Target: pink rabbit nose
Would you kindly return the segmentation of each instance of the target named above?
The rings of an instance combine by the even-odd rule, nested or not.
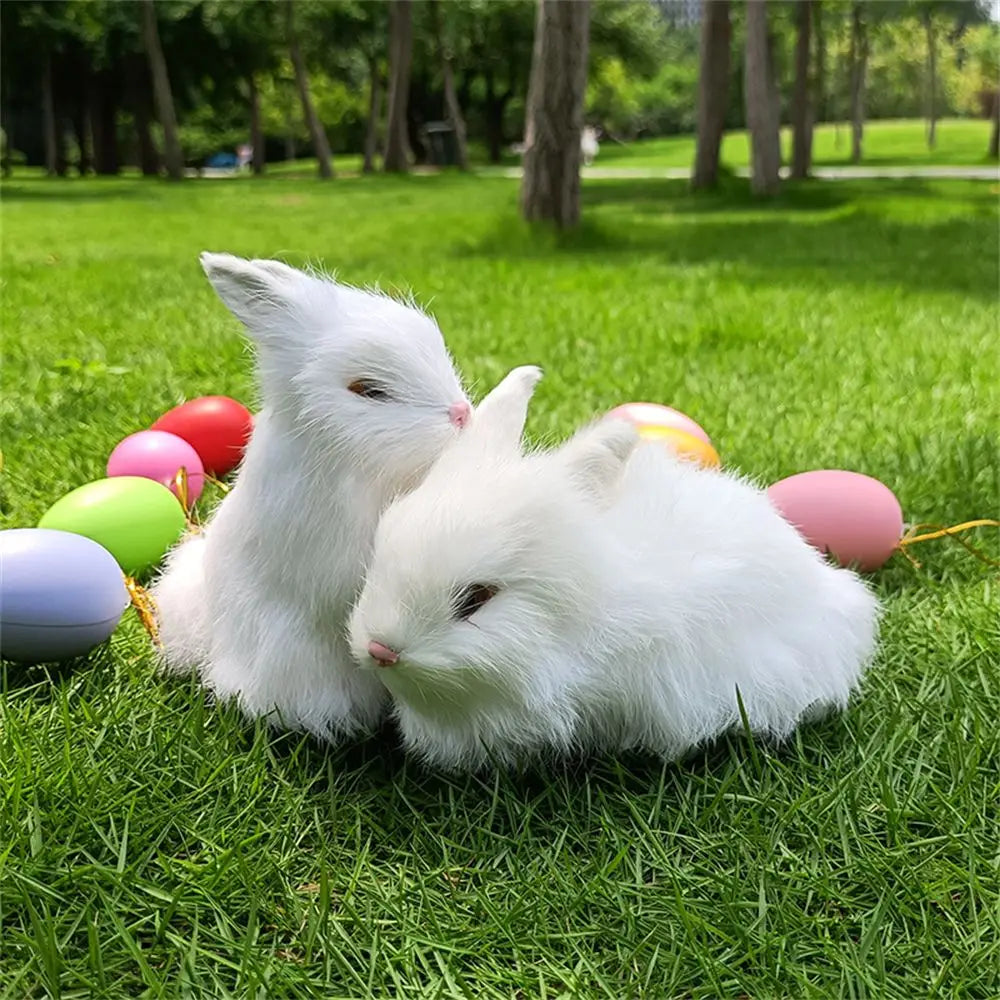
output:
[[[389,666],[395,664],[399,658],[399,654],[382,643],[373,640],[368,643],[368,654],[382,666]]]
[[[460,429],[464,427],[468,421],[471,414],[471,405],[465,400],[449,405],[448,412],[450,422]]]

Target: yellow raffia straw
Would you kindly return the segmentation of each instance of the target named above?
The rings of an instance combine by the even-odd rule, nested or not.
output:
[[[190,509],[190,499],[189,482],[187,470],[185,466],[181,466],[177,471],[172,481],[172,485],[176,488],[177,495],[186,514],[188,514]]]
[[[186,467],[182,466],[178,470],[172,482],[185,514],[188,530],[192,533],[200,533],[202,529],[198,521],[193,505],[190,500],[189,476]]]
[[[125,585],[133,607],[136,609],[141,622],[154,644],[159,648],[163,648],[156,620],[156,605],[149,591],[130,576],[125,576]]]
[[[224,494],[230,492],[231,487],[223,482],[206,473],[205,472],[205,480],[221,490]]]
[[[974,557],[991,566],[1000,567],[1000,562],[990,558],[959,536],[960,532],[979,527],[1000,527],[1000,521],[992,519],[976,519],[949,527],[928,523],[923,523],[912,525],[898,544],[898,550],[918,569],[922,565],[910,555],[908,548],[912,545],[945,537],[952,538],[964,546]],[[921,533],[925,529],[929,528],[934,530]]]

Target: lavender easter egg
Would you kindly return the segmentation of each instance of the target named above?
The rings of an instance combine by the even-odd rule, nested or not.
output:
[[[890,489],[878,480],[862,474],[841,470],[814,470],[791,476],[772,485],[767,492],[772,503],[785,518],[794,525],[809,543],[844,566],[853,565],[866,573],[882,566],[894,552],[903,533],[903,519],[900,504]]]
[[[84,654],[111,636],[130,600],[116,559],[97,542],[78,534],[55,530],[31,528],[0,531],[0,654],[4,659],[32,663],[64,660]]]
[[[710,437],[700,425],[681,411],[660,404],[645,402],[632,402],[619,405],[606,415],[610,418],[627,420],[641,429],[645,427],[661,428],[670,428],[683,431],[699,439],[708,445],[712,444]]]
[[[202,492],[204,484],[204,469],[201,459],[193,446],[175,434],[160,430],[146,430],[132,434],[121,441],[112,452],[107,463],[107,477],[137,476],[154,480],[169,488],[179,497],[178,488],[175,482],[178,472],[183,467],[187,473],[187,505],[193,504]]]

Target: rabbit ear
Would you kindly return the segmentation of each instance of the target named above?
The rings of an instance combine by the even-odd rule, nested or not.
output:
[[[615,488],[639,439],[636,429],[630,423],[615,419],[605,419],[582,430],[572,437],[559,451],[575,485],[603,505],[611,502]]]
[[[470,426],[459,440],[467,440],[477,448],[484,446],[491,450],[519,452],[529,402],[536,386],[542,375],[541,369],[535,366],[524,366],[512,370],[483,400],[474,410]]]
[[[287,311],[293,303],[296,289],[303,274],[278,261],[248,260],[227,254],[203,252],[200,256],[200,261],[207,277],[222,301],[239,320],[252,332],[259,335],[273,326],[275,315]]]

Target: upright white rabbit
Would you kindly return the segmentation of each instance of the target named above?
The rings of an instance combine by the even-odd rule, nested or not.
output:
[[[557,451],[522,455],[520,442],[527,404],[540,372],[532,367],[515,370],[479,405],[464,435],[447,449],[418,488],[392,505],[381,518],[363,590],[349,622],[356,659],[389,688],[406,745],[430,761],[451,767],[477,767],[490,760],[506,762],[549,748],[647,749],[671,758],[741,722],[737,688],[753,730],[781,738],[807,716],[844,705],[874,650],[878,606],[857,575],[826,563],[773,508],[763,493],[745,481],[674,459],[660,443],[639,443],[631,426],[609,419],[583,430]]]
[[[379,514],[395,494],[412,487],[469,418],[471,410],[435,322],[422,313],[382,295],[349,288],[274,261],[248,261],[228,255],[204,253],[200,262],[221,299],[246,327],[256,344],[263,407],[234,485],[203,532],[178,546],[153,590],[168,670],[199,670],[206,685],[222,698],[234,697],[248,716],[267,716],[277,724],[331,738],[374,725],[387,697],[376,676],[353,662],[346,640],[346,619],[357,593]]]

